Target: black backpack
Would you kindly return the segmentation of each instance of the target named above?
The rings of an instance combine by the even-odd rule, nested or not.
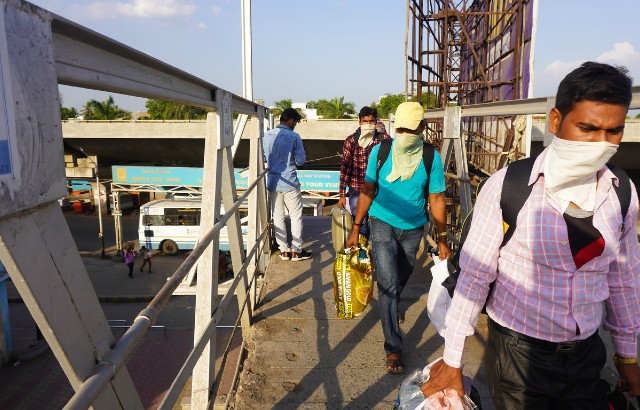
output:
[[[529,186],[528,183],[536,157],[529,157],[512,163],[508,166],[502,188],[500,202],[505,229],[504,238],[501,244],[500,249],[506,245],[515,232],[517,217],[531,193],[533,185]],[[631,181],[627,174],[620,168],[611,164],[606,164],[619,180],[618,186],[613,185],[621,206],[621,213],[623,221],[622,230],[624,231],[624,223],[631,201]],[[450,261],[455,270],[442,284],[448,291],[452,298],[460,271],[459,261],[461,250],[469,232],[473,215],[473,208],[464,220],[459,241],[458,251]],[[477,194],[482,188],[486,179],[480,183],[477,189]],[[488,299],[492,293],[494,284],[492,281],[490,288]],[[485,314],[486,302],[482,312]]]
[[[424,142],[423,147],[423,164],[425,168],[427,176],[427,182],[425,186],[425,210],[426,210],[428,201],[427,200],[429,192],[428,191],[430,179],[430,175],[433,162],[435,149],[434,146],[428,143]],[[388,158],[392,145],[392,139],[383,139],[380,143],[380,147],[377,155],[376,170],[376,182],[378,182],[380,170]],[[378,189],[376,184],[376,194]]]

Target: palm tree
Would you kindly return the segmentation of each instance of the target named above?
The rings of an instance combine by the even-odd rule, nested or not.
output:
[[[201,119],[205,119],[208,111],[206,109],[198,107],[175,103],[168,103],[164,115],[165,119],[186,120]]]
[[[292,99],[282,99],[284,100],[279,100],[275,102],[275,108],[271,109],[271,113],[276,117],[280,116],[284,110],[292,107]]]
[[[345,102],[343,97],[338,98],[336,97],[328,101],[326,100],[322,100],[318,101],[318,112],[326,119],[336,119],[349,118],[348,114],[355,114],[355,104],[351,102]]]
[[[87,102],[83,108],[82,113],[85,120],[103,120],[126,119],[130,118],[130,113],[116,105],[112,96],[109,96],[106,101],[98,101],[94,99]]]

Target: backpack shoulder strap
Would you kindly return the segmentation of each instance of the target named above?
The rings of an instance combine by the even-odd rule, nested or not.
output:
[[[511,238],[516,228],[517,217],[530,195],[533,187],[528,185],[531,173],[536,157],[529,157],[509,164],[506,173],[501,193],[500,205],[502,210],[502,216],[504,227],[504,238],[501,247],[505,246]]]
[[[428,206],[429,190],[431,170],[433,162],[435,149],[433,145],[425,142],[423,145],[423,164],[425,168],[427,179],[424,190],[425,213],[428,217]]]
[[[435,149],[433,145],[425,142],[423,145],[423,164],[425,168],[427,176],[427,184],[425,190],[426,193],[428,193],[428,189],[430,178],[431,170],[433,162]]]
[[[614,174],[618,179],[618,186],[613,185],[615,191],[618,197],[620,204],[623,223],[623,229],[624,227],[624,221],[628,212],[630,206],[631,200],[631,181],[629,177],[624,170],[620,167],[608,163],[607,166]]]
[[[376,170],[376,183],[378,182],[380,170],[386,161],[389,155],[391,149],[392,143],[392,139],[384,139],[379,143],[380,147],[377,155]]]

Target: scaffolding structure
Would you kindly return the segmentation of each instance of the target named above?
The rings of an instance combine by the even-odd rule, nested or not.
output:
[[[530,97],[533,51],[533,37],[535,33],[535,0],[407,0],[406,62],[407,66],[405,93],[408,99],[420,100],[428,108],[442,108],[526,98]],[[492,174],[510,161],[528,155],[528,141],[523,137],[525,133],[524,118],[486,115],[482,117],[464,118],[461,125],[463,132],[462,136],[470,169],[483,174]],[[440,146],[442,140],[442,120],[434,120],[430,125],[430,138]]]

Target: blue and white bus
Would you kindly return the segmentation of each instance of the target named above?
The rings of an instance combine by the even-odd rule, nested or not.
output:
[[[141,206],[138,232],[140,245],[144,245],[148,248],[160,250],[167,255],[174,255],[181,251],[194,249],[200,235],[200,223],[202,203],[200,198],[176,198],[155,200]],[[220,232],[219,249],[223,251],[229,251],[229,243],[226,226]],[[247,210],[241,208],[239,212],[242,219],[242,232],[244,245],[246,250],[246,239],[247,231],[246,216]]]

